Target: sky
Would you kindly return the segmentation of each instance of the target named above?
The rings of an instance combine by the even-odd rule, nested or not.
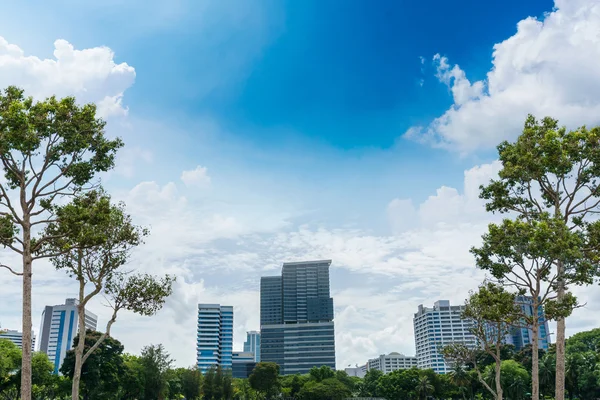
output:
[[[496,144],[518,137],[526,115],[552,116],[568,127],[600,124],[600,2],[587,0],[530,0],[435,2],[337,0],[275,1],[119,1],[36,0],[4,4],[0,16],[0,88],[16,84],[38,99],[54,94],[98,104],[99,115],[107,121],[106,135],[122,137],[126,145],[118,154],[116,169],[102,176],[103,184],[116,200],[124,201],[135,222],[149,228],[152,236],[134,252],[130,266],[142,272],[177,275],[174,293],[154,318],[122,313],[111,331],[131,354],[150,344],[163,343],[180,366],[194,365],[197,303],[217,303],[234,306],[234,349],[241,349],[246,331],[259,329],[259,277],[280,273],[282,262],[331,258],[331,291],[334,299],[337,367],[343,368],[392,351],[415,355],[412,318],[419,304],[430,306],[440,298],[460,305],[486,276],[475,267],[469,248],[477,244],[492,218],[478,197],[478,187],[498,174]],[[34,265],[33,324],[37,331],[44,305],[59,304],[76,293],[74,281],[44,261]],[[3,328],[20,329],[20,281],[0,270],[0,323]],[[584,306],[567,321],[567,334],[600,326],[600,295],[597,287],[574,288]],[[88,308],[99,315],[102,327],[110,314],[98,299]],[[0,254],[4,262],[18,262],[6,251]]]

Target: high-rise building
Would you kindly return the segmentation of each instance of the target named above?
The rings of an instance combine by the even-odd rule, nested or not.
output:
[[[379,370],[386,374],[393,371],[398,370],[411,369],[409,368],[417,367],[417,358],[414,356],[406,356],[397,352],[393,352],[387,355],[383,354],[376,358],[368,360],[367,365],[367,369],[370,370],[374,369]]]
[[[433,308],[424,307],[423,305],[418,305],[418,312],[414,314],[414,332],[416,348],[417,367],[423,369],[432,369],[438,373],[444,373],[449,372],[450,368],[445,362],[441,352],[444,346],[453,343],[461,343],[473,348],[477,346],[477,342],[474,336],[469,330],[472,325],[472,321],[462,319],[462,313],[464,309],[464,305],[458,306],[451,306],[449,300],[440,300],[435,302]]]
[[[64,305],[46,306],[42,314],[42,321],[40,331],[40,351],[46,353],[54,366],[54,373],[58,374],[67,351],[73,348],[73,340],[78,332],[78,318],[77,307],[78,303],[76,299],[71,298],[66,300]],[[97,330],[97,315],[85,309],[85,329]]]
[[[222,306],[218,304],[198,304],[197,339],[197,365],[199,370],[204,373],[209,369],[214,366],[220,365],[223,369],[232,369],[233,331],[233,306]]]
[[[256,331],[248,331],[247,334],[247,338],[245,342],[244,341],[243,351],[247,353],[250,352],[254,354],[254,362],[260,362],[260,332]]]
[[[11,341],[21,349],[22,349],[22,332],[15,330],[4,330],[0,329],[0,339],[5,339]],[[32,351],[35,351],[35,347],[36,337],[32,331],[32,343],[31,347]]]
[[[527,327],[512,327],[509,334],[506,339],[506,343],[514,345],[517,352],[524,347],[532,343],[533,333],[531,329]],[[545,314],[542,306],[539,306],[537,312],[539,319],[539,348],[542,349],[547,350],[551,342],[550,337],[548,322],[545,317]],[[528,317],[534,316],[533,302],[531,297],[523,296],[517,296],[516,300],[516,304],[521,308],[521,312]]]
[[[256,364],[254,353],[253,352],[242,352],[233,352],[232,363],[232,378],[240,378],[244,379],[249,377],[253,370]]]
[[[335,369],[335,346],[333,301],[330,296],[329,275],[331,260],[284,263],[281,276],[261,277],[261,331],[260,360],[264,362],[274,362],[280,365],[280,374],[306,374],[313,366],[328,366]]]

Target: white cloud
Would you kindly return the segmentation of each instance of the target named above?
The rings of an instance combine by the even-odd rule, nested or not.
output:
[[[0,89],[14,84],[26,90],[26,94],[40,99],[53,95],[61,96],[74,95],[79,102],[93,102],[97,104],[99,116],[105,118],[112,116],[122,116],[127,114],[128,110],[122,103],[122,98],[125,91],[134,84],[135,76],[135,69],[125,63],[115,63],[113,51],[106,47],[97,47],[80,50],[76,50],[69,42],[61,39],[54,41],[54,59],[44,59],[34,56],[26,55],[24,51],[16,45],[8,43],[4,38],[0,36]]]
[[[206,186],[211,183],[211,179],[209,175],[208,176],[208,171],[206,167],[198,166],[193,170],[187,170],[182,172],[181,179],[186,186]]]
[[[465,73],[458,65],[451,66],[447,58],[438,55],[434,57],[438,79],[449,87],[455,103],[443,114],[426,127],[411,127],[405,135],[435,145],[463,152],[469,152],[481,148],[490,148],[505,139],[514,139],[520,131],[527,114],[531,113],[538,117],[551,116],[570,127],[600,123],[600,70],[595,66],[600,58],[600,2],[585,0],[555,0],[556,10],[548,14],[541,21],[531,17],[518,22],[516,34],[494,46],[492,68],[484,81],[469,82]]]

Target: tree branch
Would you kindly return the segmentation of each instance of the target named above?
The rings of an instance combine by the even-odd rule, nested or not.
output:
[[[23,276],[23,273],[21,272],[14,271],[12,268],[6,265],[2,264],[0,264],[0,268],[5,268],[9,270],[12,274],[19,276]]]

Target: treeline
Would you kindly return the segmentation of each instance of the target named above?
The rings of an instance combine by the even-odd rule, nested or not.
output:
[[[491,395],[479,378],[480,373],[488,385],[493,385],[495,372],[494,359],[484,351],[479,351],[477,364],[462,365],[456,364],[448,374],[440,375],[431,370],[407,369],[385,374],[377,370],[370,370],[364,378],[351,377],[343,371],[334,371],[327,367],[313,367],[309,374],[280,376],[278,365],[271,363],[258,363],[249,379],[232,379],[230,371],[219,368],[212,368],[203,376],[195,366],[187,368],[174,368],[172,359],[162,345],[150,345],[143,348],[139,356],[124,353],[124,347],[118,340],[108,337],[83,365],[80,396],[86,400],[172,400],[176,399],[199,400],[258,400],[278,398],[292,398],[300,400],[339,400],[356,397],[375,397],[412,400],[441,399],[465,400],[492,399]],[[600,328],[576,334],[567,340],[566,353],[566,391],[570,399],[591,400],[600,398]],[[44,353],[33,353],[33,400],[70,399],[75,355],[70,351],[60,369],[62,376],[52,375],[53,366]],[[501,347],[501,376],[505,400],[525,400],[531,398],[530,389],[532,365],[531,347],[526,347],[517,352],[509,344]],[[14,400],[19,399],[21,350],[9,340],[0,340],[0,400]],[[555,351],[553,346],[547,351],[539,350],[540,394],[545,398],[554,398],[555,370]],[[86,348],[96,342],[99,332],[88,331],[86,335]]]

